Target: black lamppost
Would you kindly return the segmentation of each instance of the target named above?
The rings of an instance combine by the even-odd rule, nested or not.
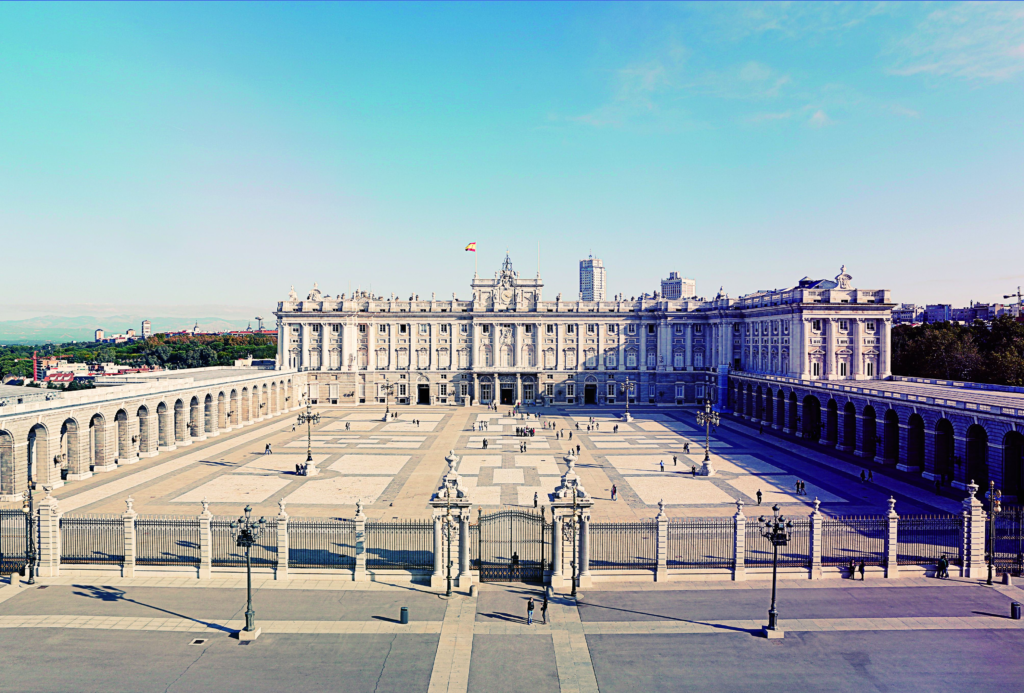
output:
[[[571,489],[572,493],[572,515],[570,520],[572,539],[572,573],[571,596],[575,599],[577,596],[577,586],[579,574],[579,548],[577,544],[578,532],[582,521],[578,504],[577,488],[574,484]]]
[[[773,549],[773,573],[771,606],[769,612],[769,622],[766,630],[774,631],[778,630],[778,612],[776,606],[776,588],[777,578],[778,548],[788,544],[789,535],[787,530],[792,527],[792,521],[787,521],[779,512],[781,507],[776,503],[772,508],[774,515],[769,518],[761,515],[758,519],[758,525],[762,535],[771,542]]]
[[[244,548],[245,553],[247,577],[247,609],[245,613],[246,621],[244,631],[250,634],[255,632],[254,619],[255,615],[252,603],[251,565],[251,547],[257,544],[266,527],[266,521],[262,516],[257,523],[251,520],[252,507],[247,505],[244,510],[244,516],[230,523],[232,537],[239,548]]]
[[[994,576],[996,521],[996,517],[1001,509],[1001,491],[995,488],[995,484],[994,480],[990,480],[990,489],[987,495],[989,502],[989,541],[987,585],[992,585]]]
[[[306,405],[306,412],[300,412],[297,416],[298,425],[307,424],[307,457],[306,461],[307,465],[312,463],[311,448],[311,425],[315,423],[319,423],[320,417],[319,413],[313,413],[311,399],[307,398]]]
[[[36,551],[35,532],[36,530],[33,491],[33,483],[30,479],[27,490],[27,496],[24,502],[23,509],[26,514],[26,525],[27,531],[25,551],[28,577],[27,584],[31,585],[35,584],[35,563],[37,558]]]
[[[709,451],[709,440],[710,430],[712,426],[717,427],[720,423],[720,419],[718,413],[713,411],[710,398],[705,398],[704,407],[704,411],[698,411],[696,418],[698,425],[705,427],[706,438],[704,463],[710,462]]]
[[[380,385],[380,390],[384,393],[386,408],[384,420],[386,421],[389,413],[389,396],[392,392],[395,386],[389,382],[385,374],[383,385]]]
[[[445,486],[446,506],[446,513],[443,522],[445,526],[447,544],[446,595],[449,599],[452,595],[452,525],[456,522],[451,513],[451,501],[454,491],[452,482],[446,478],[444,482]]]
[[[630,396],[633,391],[633,384],[627,375],[624,383],[619,384],[619,388],[620,392],[624,393],[626,401],[625,404],[625,411],[624,420],[628,422],[630,420],[629,409],[629,404]]]

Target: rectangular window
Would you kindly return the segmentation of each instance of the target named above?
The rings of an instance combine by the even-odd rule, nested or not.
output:
[[[568,383],[566,387],[567,397],[575,397],[575,383]]]
[[[616,394],[616,387],[615,383],[607,383],[606,395],[610,398],[614,398]]]
[[[468,325],[466,324],[460,324],[460,334],[464,335],[468,334]]]
[[[705,399],[705,386],[702,384],[697,384],[695,388],[696,392],[695,394],[698,401]]]
[[[387,332],[387,325],[381,323],[378,327],[378,333],[381,334],[386,334]]]
[[[554,383],[545,383],[545,395],[550,397],[554,397]]]
[[[635,351],[628,351],[627,354],[627,358],[626,362],[628,368],[637,368],[637,355]]]
[[[546,327],[546,334],[549,335],[553,335],[555,332],[555,326],[552,324],[547,324]]]
[[[566,330],[567,334],[575,334],[575,326],[574,324],[570,324],[566,326]]]
[[[820,363],[815,361],[812,365],[812,374],[815,378],[820,376]]]
[[[293,326],[292,327],[292,333],[295,334],[299,334],[301,328],[297,325]]]
[[[866,364],[866,375],[870,377],[873,377],[874,373],[873,362],[869,360]]]
[[[418,327],[419,327],[419,333],[420,335],[424,335],[428,334],[428,330],[429,326],[425,323],[421,323]]]
[[[610,335],[611,334],[616,334],[617,326],[615,325],[607,325],[606,328],[606,333]]]
[[[407,396],[407,383],[398,383],[398,393],[401,398]]]
[[[529,335],[529,334],[533,334],[533,327],[535,327],[531,324],[527,324],[526,326],[525,324],[525,333]]]
[[[335,324],[333,325],[332,326],[332,332],[335,333],[340,333],[341,329],[341,325]]]
[[[684,352],[675,352],[673,355],[673,368],[684,368]]]
[[[702,330],[703,326],[700,324],[698,324],[694,326],[694,330],[695,334],[702,334]]]
[[[839,372],[840,376],[845,377],[847,374],[847,364],[844,362],[840,362],[839,365]]]
[[[820,332],[821,330],[821,320],[813,320],[812,323],[812,330],[816,332]]]
[[[408,332],[408,325],[406,324],[400,324],[399,327],[399,334],[407,334]]]
[[[675,387],[675,397],[678,399],[683,399],[685,396],[685,386],[681,384],[677,384]]]
[[[653,324],[648,324],[647,327],[647,333],[650,335],[656,334],[655,333],[656,326]]]
[[[681,324],[677,324],[674,326],[674,330],[675,334],[679,335],[683,334],[683,325]]]
[[[627,334],[631,335],[635,335],[636,333],[636,325],[634,324],[631,324],[627,325]]]
[[[865,326],[867,331],[875,331],[876,325],[876,320],[865,320]]]
[[[313,324],[312,327],[312,332],[315,333],[319,333],[320,331],[320,325],[318,324]]]
[[[587,327],[587,333],[588,335],[592,335],[596,334],[596,325],[592,324],[588,324]]]
[[[449,325],[447,324],[443,324],[441,325],[440,326],[440,333],[446,335],[449,333]]]
[[[842,331],[848,331],[849,327],[848,322],[847,320],[840,320],[839,323],[839,329]]]
[[[490,332],[490,326],[489,324],[486,324],[482,325],[482,333],[486,335],[491,333]]]
[[[617,364],[617,358],[615,354],[608,354],[606,357],[606,368],[616,368]]]
[[[444,382],[439,383],[438,390],[438,394],[443,397],[447,396],[448,392],[448,384]]]
[[[361,334],[365,334],[367,330],[367,328],[366,324],[359,324],[358,329],[359,333]]]

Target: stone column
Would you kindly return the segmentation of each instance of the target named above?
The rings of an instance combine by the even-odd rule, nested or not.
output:
[[[431,588],[437,590],[444,584],[445,578],[443,568],[442,520],[442,517],[435,508],[433,519],[433,528],[434,568],[431,578]]]
[[[124,558],[122,568],[122,577],[127,578],[133,578],[135,575],[136,553],[136,531],[135,522],[137,515],[133,508],[133,499],[130,495],[126,501],[127,508],[122,516],[124,537]]]
[[[522,388],[521,374],[517,372],[516,375],[516,388],[514,396],[514,400],[517,404],[521,402]]]
[[[668,519],[664,509],[664,500],[659,500],[659,512],[656,519],[658,525],[657,544],[656,554],[657,558],[657,562],[655,576],[655,581],[660,582],[667,579],[667,545]]]
[[[851,377],[854,379],[861,379],[863,368],[863,318],[855,318],[850,320],[852,349]]]
[[[460,589],[469,587],[472,583],[472,578],[470,562],[470,507],[460,509],[459,522],[459,571],[457,585]]]
[[[985,561],[985,527],[986,515],[981,502],[975,497],[979,487],[972,482],[967,487],[968,496],[963,500],[964,526],[964,538],[962,552],[962,576],[974,579],[979,579],[985,576],[987,568]]]
[[[50,495],[52,489],[49,485],[45,489],[47,496],[40,502],[38,511],[39,531],[39,545],[38,550],[39,556],[38,571],[39,577],[56,577],[60,575],[61,556],[60,533],[60,514],[57,500]]]
[[[310,341],[309,333],[311,329],[307,323],[302,323],[300,330],[300,343],[298,363],[298,370],[308,370],[310,366],[310,357],[309,353]]]
[[[825,336],[825,359],[823,379],[832,380],[837,379],[836,337],[836,330],[838,325],[837,318],[831,317],[822,321],[826,331]]]
[[[733,581],[745,581],[746,577],[745,570],[745,546],[746,518],[742,510],[744,503],[740,498],[735,501],[737,510],[733,517],[734,523],[734,560]]]
[[[886,318],[880,321],[879,333],[880,349],[880,359],[879,370],[881,371],[878,375],[882,380],[891,376],[891,318]]]
[[[362,508],[361,500],[356,503],[355,526],[355,541],[356,547],[355,564],[353,577],[354,581],[368,581],[369,577],[366,568],[366,534],[365,530],[366,518]],[[436,550],[438,525],[435,517],[435,552]],[[437,562],[437,556],[435,553],[435,570]]]
[[[158,430],[162,428],[162,433],[158,433],[159,437],[159,451],[172,451],[176,449],[176,442],[174,421],[173,402],[171,406],[166,406],[163,412],[158,414],[159,420]]]
[[[624,360],[625,352],[623,330],[624,326],[621,322],[617,324],[617,370],[622,371],[626,368]]]
[[[891,496],[888,500],[888,508],[886,517],[888,522],[885,547],[885,578],[899,578],[898,550],[898,522],[899,518],[894,509],[896,500]]]
[[[288,529],[289,516],[285,509],[285,501],[283,497],[278,503],[279,507],[279,513],[276,519],[277,541],[277,547],[275,573],[275,580],[285,580],[289,579],[289,565],[290,555]]]
[[[685,364],[686,370],[691,371],[693,370],[693,324],[688,322],[685,326]]]
[[[799,350],[800,373],[799,378],[805,380],[810,378],[809,340],[810,328],[810,318],[804,318],[797,323],[799,327],[799,334],[797,342],[797,346]]]
[[[209,509],[209,502],[204,498],[202,502],[202,511],[199,516],[200,536],[200,563],[198,572],[198,576],[200,580],[210,579],[212,575],[212,534],[211,523],[213,516]]]
[[[560,371],[564,369],[563,345],[562,326],[560,323],[556,322],[554,326],[555,328],[555,370]]]
[[[810,573],[809,577],[812,579],[821,579],[822,575],[822,564],[821,560],[823,532],[822,531],[822,515],[820,512],[820,501],[816,498],[813,503],[813,510],[810,516],[810,527],[811,531],[810,540],[810,548],[811,560]]]
[[[550,584],[552,588],[559,588],[564,585],[563,566],[563,525],[562,516],[553,511],[552,514],[553,529],[552,534],[552,549],[553,553],[552,562]]]
[[[592,581],[589,562],[589,535],[590,515],[590,511],[584,511],[581,515],[581,523],[579,553],[580,572],[579,575],[580,580],[579,584],[581,587],[586,586],[590,586]]]
[[[640,336],[639,347],[640,345],[639,362],[639,370],[643,371],[647,371],[647,325],[641,320],[639,324]]]

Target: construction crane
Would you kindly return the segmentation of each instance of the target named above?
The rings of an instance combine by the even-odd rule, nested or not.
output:
[[[1022,293],[1021,288],[1019,285],[1015,294],[1004,295],[1003,297],[1004,299],[1011,298],[1017,298],[1017,310],[1014,316],[1015,318],[1021,316],[1022,306],[1024,302],[1022,302]]]

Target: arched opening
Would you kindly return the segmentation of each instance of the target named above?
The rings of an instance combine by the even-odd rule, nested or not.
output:
[[[747,401],[746,408],[746,415],[751,418],[754,416],[756,408],[756,400],[754,386],[748,383],[746,397]]]
[[[270,388],[269,409],[271,415],[276,414],[277,410],[277,387],[276,382],[272,382]]]
[[[804,397],[803,406],[802,434],[804,438],[813,441],[819,440],[821,435],[821,421],[820,402],[816,396],[810,395]]]
[[[951,422],[944,418],[936,422],[935,433],[934,462],[935,470],[945,484],[954,480],[954,429]]]
[[[190,399],[188,427],[189,429],[189,435],[194,438],[200,437],[202,430],[202,421],[200,417],[200,405],[198,397],[194,396]]]
[[[919,469],[924,466],[925,454],[925,435],[924,420],[920,415],[915,413],[910,416],[908,420],[907,463],[908,467],[915,467]]]
[[[33,425],[28,434],[28,479],[30,484],[47,484],[53,481],[55,475],[51,476],[54,465],[50,458],[49,449],[49,440],[48,431],[42,423]]]
[[[797,421],[799,417],[797,404],[798,400],[795,391],[789,393],[789,404],[788,408],[789,422],[789,427],[790,431],[795,433],[798,429]]]
[[[967,430],[967,482],[974,481],[979,487],[982,498],[987,493],[989,484],[988,451],[988,433],[980,424],[973,424]]]
[[[145,405],[141,405],[137,411],[137,416],[139,429],[137,444],[138,453],[144,455],[152,452],[152,445],[149,417],[149,410]]]
[[[885,461],[896,462],[899,458],[899,449],[900,445],[899,436],[899,418],[897,412],[891,408],[885,411],[883,419],[883,457]]]
[[[767,388],[764,401],[765,402],[764,421],[770,425],[774,422],[774,397],[771,388]]]
[[[248,388],[247,387],[242,389],[241,394],[241,419],[243,423],[250,421],[250,400]]]
[[[268,393],[268,388],[266,384],[263,384],[261,390],[260,410],[259,413],[260,417],[263,417],[267,415],[269,406],[268,401],[269,400]]]
[[[830,398],[827,403],[826,412],[826,439],[828,443],[834,445],[838,443],[838,405],[836,401]]]
[[[857,415],[856,408],[853,402],[847,401],[844,406],[843,437],[843,445],[847,452],[853,451],[856,446],[856,437]]]
[[[786,427],[786,399],[781,387],[777,392],[777,413],[776,426],[781,429]]]
[[[203,433],[212,434],[216,429],[216,412],[213,403],[213,398],[211,394],[207,394],[204,399]]]
[[[217,399],[217,409],[218,427],[222,429],[227,429],[229,424],[228,423],[227,414],[228,410],[226,406],[226,397],[224,392],[219,392]]]
[[[174,405],[174,429],[176,442],[185,442],[187,429],[186,425],[185,408],[183,401],[179,398]]]
[[[755,419],[759,421],[763,420],[764,416],[764,403],[763,392],[761,386],[758,386],[756,391],[755,410]]]
[[[169,448],[175,445],[174,430],[173,414],[169,407],[164,402],[160,402],[157,407],[158,443],[161,447]]]
[[[104,470],[108,465],[108,459],[106,443],[105,418],[97,412],[92,418],[89,425],[90,431],[90,446],[91,464],[94,470]]]
[[[1024,498],[1024,435],[1015,431],[1010,431],[1003,437],[1003,491],[1005,495],[1014,496],[1019,504]]]
[[[15,482],[15,457],[14,438],[8,431],[0,431],[0,495],[9,496],[15,494],[16,483]]]
[[[115,414],[115,418],[117,441],[117,458],[118,462],[134,457],[132,453],[132,447],[129,434],[128,416],[126,411],[122,409]]]
[[[67,478],[69,474],[80,474],[88,471],[81,456],[81,450],[79,438],[79,426],[76,420],[69,418],[62,423],[59,451],[54,463],[61,468],[62,479]]]
[[[876,416],[874,408],[869,405],[863,409],[861,420],[862,430],[862,451],[865,457],[869,458],[874,458],[877,453],[877,439]]]

